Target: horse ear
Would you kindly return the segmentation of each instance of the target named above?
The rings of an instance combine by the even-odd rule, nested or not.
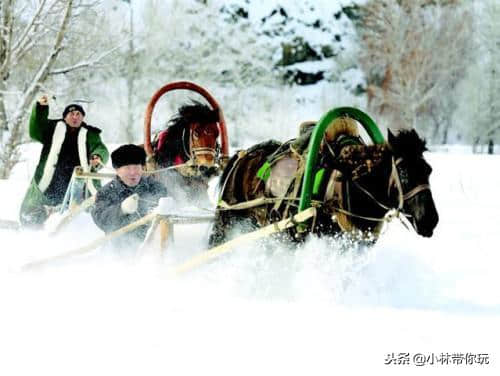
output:
[[[394,134],[392,133],[390,129],[388,129],[388,142],[391,146],[395,145],[396,138]]]

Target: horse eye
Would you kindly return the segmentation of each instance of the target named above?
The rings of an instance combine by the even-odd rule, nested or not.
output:
[[[193,137],[195,138],[199,138],[200,134],[199,136],[199,132],[198,130],[194,130],[193,133]]]

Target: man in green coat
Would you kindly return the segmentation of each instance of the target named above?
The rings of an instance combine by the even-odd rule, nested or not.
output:
[[[48,119],[49,108],[48,103],[48,98],[45,94],[35,104],[31,114],[29,125],[29,134],[32,139],[41,142],[43,146],[35,173],[21,206],[20,215],[20,221],[23,226],[40,227],[48,217],[50,209],[62,203],[72,175],[74,168],[79,165],[86,171],[96,170],[108,161],[109,153],[100,136],[101,130],[89,125],[84,122],[85,112],[81,105],[75,104],[68,105],[64,110],[62,119]],[[96,189],[91,180],[87,182],[87,187],[91,193],[95,193]]]

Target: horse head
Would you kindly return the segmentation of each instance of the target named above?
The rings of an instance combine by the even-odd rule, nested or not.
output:
[[[437,225],[439,219],[430,188],[429,179],[432,169],[428,163],[424,158],[423,154],[427,149],[424,141],[418,135],[415,130],[402,130],[397,135],[393,135],[389,130],[388,137],[388,143],[392,152],[392,165],[389,186],[390,196],[398,202],[398,207],[407,217],[417,233],[422,236],[427,237],[432,236],[434,230]]]
[[[218,111],[212,109],[208,106],[193,100],[191,104],[185,105],[179,108],[178,114],[169,121],[167,131],[168,139],[164,148],[159,147],[159,160],[168,161],[161,164],[184,164],[185,168],[180,172],[188,176],[210,176],[217,172],[218,166],[217,165],[220,147],[217,141],[219,134],[219,125],[218,127],[219,116]]]
[[[343,231],[350,231],[355,228],[368,232],[378,233],[390,210],[395,210],[408,219],[415,230],[420,236],[431,237],[438,222],[438,215],[429,185],[429,179],[432,169],[424,158],[423,154],[426,150],[425,141],[420,138],[414,130],[402,130],[396,136],[389,131],[388,142],[373,145],[355,144],[343,147],[339,150],[334,146],[325,149],[323,160],[328,164],[333,163],[334,168],[342,172],[343,185],[333,183],[325,198],[333,200],[333,204],[341,207],[341,212],[336,214],[336,219]],[[339,176],[332,174],[330,179],[332,182],[339,180]],[[335,208],[330,209],[336,213]]]

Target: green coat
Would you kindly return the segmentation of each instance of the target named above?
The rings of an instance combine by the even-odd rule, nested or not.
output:
[[[49,108],[36,103],[32,111],[29,124],[29,134],[32,139],[43,144],[36,170],[22,204],[20,214],[20,220],[23,225],[41,225],[48,217],[44,206],[58,206],[62,201],[69,182],[69,175],[75,166],[82,166],[84,170],[90,170],[89,160],[92,155],[99,155],[103,163],[106,163],[109,157],[109,152],[100,137],[101,130],[83,123],[79,128],[73,129],[66,124],[63,119],[48,119]],[[89,183],[89,190],[95,194],[95,187]]]

